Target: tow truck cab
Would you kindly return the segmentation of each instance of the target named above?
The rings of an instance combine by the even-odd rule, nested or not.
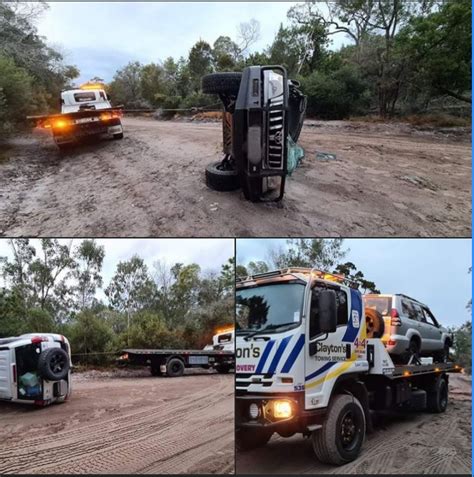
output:
[[[452,363],[440,364],[422,364],[398,367],[394,365],[381,340],[367,338],[365,314],[362,296],[356,285],[345,277],[307,268],[290,268],[244,278],[237,281],[236,290],[236,406],[237,446],[241,451],[265,445],[275,431],[282,437],[289,437],[297,433],[312,437],[315,455],[325,463],[341,464],[354,460],[360,452],[366,430],[371,428],[370,409],[427,408],[436,412],[443,412],[447,404],[447,371],[459,371]]]
[[[19,337],[0,338],[0,400],[25,403],[45,406],[55,402],[64,402],[69,396],[71,392],[71,349],[66,337],[56,334],[34,333],[19,336]]]

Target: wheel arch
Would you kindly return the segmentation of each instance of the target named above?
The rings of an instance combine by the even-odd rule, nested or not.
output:
[[[344,375],[338,377],[335,382],[331,392],[330,401],[331,402],[333,397],[338,394],[349,394],[358,399],[363,409],[365,417],[367,432],[371,432],[373,429],[370,412],[368,391],[364,383],[360,381],[358,373],[353,373]]]

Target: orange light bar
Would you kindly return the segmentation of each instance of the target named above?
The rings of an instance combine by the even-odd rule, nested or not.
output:
[[[412,374],[408,371],[404,371],[403,376],[409,376]]]
[[[84,90],[103,90],[104,88],[104,84],[100,83],[85,83],[81,85],[80,85],[79,89]]]
[[[229,327],[217,328],[214,333],[214,334],[218,334],[225,333],[233,332],[235,328],[232,326],[233,327],[227,326]]]
[[[69,122],[65,120],[61,119],[58,119],[53,122],[52,127],[59,129],[63,129],[69,126]]]

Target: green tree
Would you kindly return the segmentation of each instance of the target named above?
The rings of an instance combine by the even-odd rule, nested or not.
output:
[[[269,271],[269,267],[267,263],[264,261],[250,261],[247,265],[246,269],[250,275],[260,274],[261,273],[265,273]]]
[[[343,243],[343,239],[291,239],[287,241],[287,248],[275,248],[270,251],[270,257],[273,267],[279,269],[289,267],[316,267],[326,271],[336,266],[344,257],[348,251],[342,249]]]
[[[111,342],[113,336],[111,330],[107,324],[102,320],[91,310],[85,310],[78,313],[68,330],[69,338],[71,344],[73,359],[82,363],[99,364],[106,362],[106,357],[103,353],[107,352],[109,343]]]
[[[117,266],[116,271],[108,286],[104,291],[109,300],[112,309],[125,313],[127,317],[127,328],[129,331],[132,316],[139,311],[148,308],[152,304],[156,290],[155,284],[149,275],[147,267],[142,258],[137,255],[135,255],[126,261],[120,261]]]
[[[472,374],[472,323],[470,319],[460,326],[451,330],[454,335],[454,361],[460,364],[468,374]]]
[[[366,279],[363,273],[351,262],[346,262],[341,264],[340,264],[335,267],[335,273],[344,275],[345,276],[353,281],[358,284],[363,293],[380,293],[376,286],[375,282]]]
[[[130,108],[136,108],[149,107],[149,105],[143,97],[142,86],[142,65],[138,62],[130,62],[124,67],[116,72],[111,83],[108,86],[108,91],[115,104],[122,104]]]
[[[94,238],[88,240],[83,240],[75,252],[74,255],[77,264],[75,269],[73,275],[77,282],[76,288],[78,297],[77,300],[77,305],[79,309],[90,307],[95,296],[97,288],[101,288],[103,283],[101,271],[105,254],[105,250],[104,246],[99,246]]]
[[[190,49],[188,60],[188,66],[191,79],[191,86],[193,91],[197,93],[200,91],[201,85],[201,77],[213,71],[212,64],[213,59],[211,46],[207,42],[200,40]]]

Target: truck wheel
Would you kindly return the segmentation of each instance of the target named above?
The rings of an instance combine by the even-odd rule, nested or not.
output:
[[[236,444],[237,450],[244,451],[250,450],[265,446],[270,439],[273,433],[272,431],[265,429],[240,429],[236,431]]]
[[[321,462],[336,465],[341,465],[355,460],[358,456],[365,438],[366,426],[364,411],[359,401],[354,397],[350,395],[336,395],[330,407],[322,428],[312,433],[312,439],[313,449],[317,457]]]
[[[385,326],[382,314],[375,309],[367,308],[365,311],[367,338],[381,338],[383,335],[385,330],[384,329]]]
[[[207,75],[202,78],[202,92],[206,94],[219,94],[236,96],[239,91],[241,81],[242,73],[238,72],[227,72],[223,73],[215,73]]]
[[[166,373],[168,377],[179,377],[183,375],[184,371],[184,364],[181,360],[177,358],[174,358],[167,362],[167,371]]]
[[[124,136],[123,133],[118,133],[113,135],[113,139],[117,140],[119,139],[123,139]]]
[[[236,170],[231,170],[223,169],[221,161],[217,162],[214,162],[208,165],[205,172],[206,178],[206,185],[210,188],[214,190],[221,191],[232,191],[237,189],[240,187],[238,174]]]
[[[41,353],[38,359],[38,373],[43,378],[50,381],[59,381],[66,378],[68,374],[70,366],[68,353],[61,348],[49,348]]]
[[[444,377],[439,377],[436,381],[433,387],[427,394],[427,411],[434,413],[442,413],[446,410],[448,403],[448,385]]]
[[[228,374],[230,371],[230,366],[226,365],[219,365],[214,369],[220,374]]]

